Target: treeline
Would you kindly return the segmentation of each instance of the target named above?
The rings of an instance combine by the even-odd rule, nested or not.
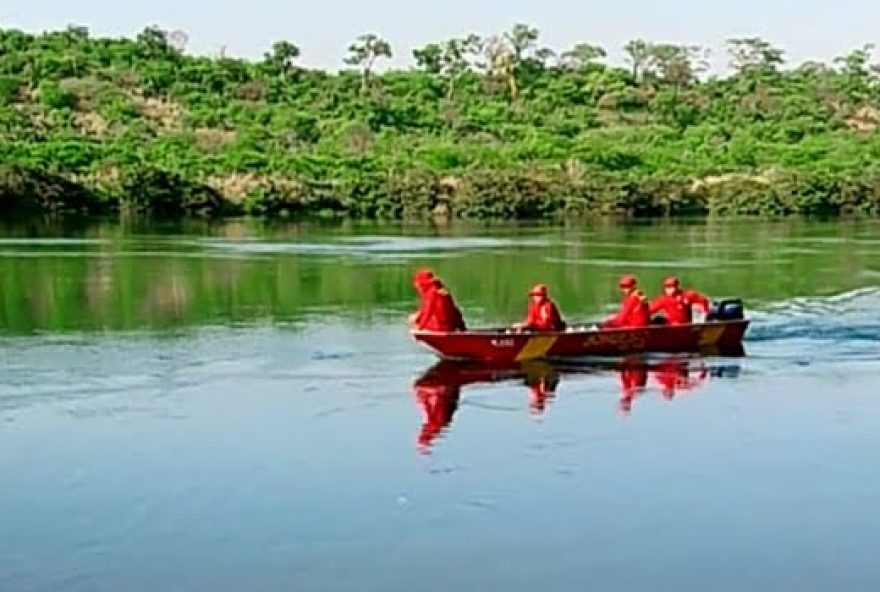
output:
[[[149,27],[134,39],[95,39],[81,27],[38,35],[0,29],[0,216],[30,213],[143,214],[171,217],[212,215],[399,217],[413,216],[540,218],[565,215],[661,216],[695,214],[870,214],[880,214],[880,73],[871,62],[872,46],[861,47],[829,64],[786,65],[783,51],[760,38],[728,41],[731,74],[720,78],[708,72],[708,52],[701,48],[635,40],[626,46],[626,66],[604,64],[606,49],[584,42],[562,53],[542,46],[538,30],[521,24],[502,34],[488,37],[470,35],[414,50],[416,69],[376,73],[377,62],[392,55],[391,43],[375,35],[364,35],[349,47],[348,70],[332,73],[298,67],[299,47],[280,40],[258,61],[187,55],[185,35]]]

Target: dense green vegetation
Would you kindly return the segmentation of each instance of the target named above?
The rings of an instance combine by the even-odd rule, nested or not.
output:
[[[538,30],[519,24],[507,33],[483,39],[474,35],[428,45],[413,52],[416,69],[378,73],[375,65],[393,54],[390,43],[374,35],[364,35],[350,47],[347,70],[335,74],[298,67],[299,48],[287,41],[276,42],[260,62],[186,55],[184,36],[149,27],[135,39],[94,39],[82,27],[36,35],[0,29],[0,214],[86,212],[177,216],[245,213],[266,216],[313,214],[360,217],[454,216],[459,217],[538,217],[609,214],[640,216],[688,214],[880,214],[880,78],[868,45],[829,64],[786,65],[783,51],[760,39],[729,40],[731,74],[717,77],[707,72],[706,52],[700,48],[635,41],[626,46],[627,66],[604,65],[605,49],[585,43],[559,54],[541,45]]]

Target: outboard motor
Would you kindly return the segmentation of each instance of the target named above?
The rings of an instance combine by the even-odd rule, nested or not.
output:
[[[707,321],[721,321],[740,320],[744,319],[744,306],[741,299],[725,299],[713,303],[710,311],[706,318]]]

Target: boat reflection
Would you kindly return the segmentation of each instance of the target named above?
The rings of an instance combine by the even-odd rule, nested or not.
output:
[[[715,359],[710,366],[700,357],[681,356],[645,357],[638,356],[619,359],[606,359],[561,363],[538,361],[508,366],[488,366],[476,363],[442,361],[424,372],[413,384],[414,395],[423,412],[424,420],[417,439],[417,449],[424,454],[429,453],[433,444],[449,429],[459,405],[462,388],[471,385],[515,381],[521,382],[528,390],[529,412],[536,416],[542,415],[553,401],[562,377],[617,374],[619,379],[618,410],[624,417],[630,414],[637,399],[655,388],[664,399],[669,401],[696,391],[711,378],[736,378],[740,367],[734,360],[721,364]]]

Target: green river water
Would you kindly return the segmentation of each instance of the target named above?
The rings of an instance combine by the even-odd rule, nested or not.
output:
[[[305,590],[593,589],[638,590],[877,590],[880,574],[871,549],[880,526],[880,481],[873,458],[880,440],[880,229],[875,222],[815,222],[799,220],[545,226],[308,224],[268,225],[252,221],[156,225],[0,225],[0,591]],[[471,326],[515,321],[524,315],[528,286],[546,282],[567,319],[594,319],[615,308],[617,276],[634,272],[651,295],[669,273],[714,297],[742,296],[752,319],[744,359],[671,357],[600,361],[567,368],[539,367],[462,384],[434,366],[436,359],[409,340],[403,320],[416,305],[410,282],[415,267],[431,266],[451,287]]]

